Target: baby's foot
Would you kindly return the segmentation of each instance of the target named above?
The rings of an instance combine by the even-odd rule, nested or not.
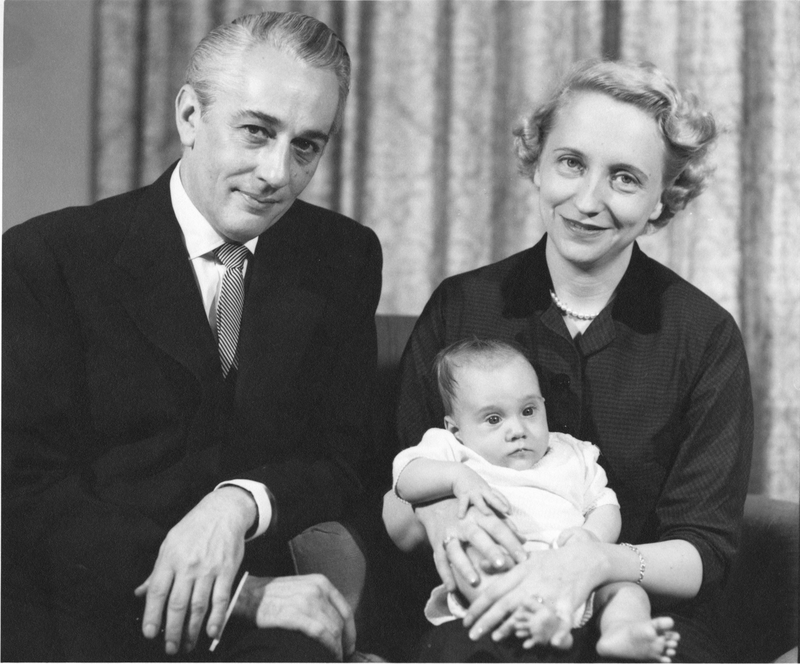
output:
[[[680,637],[679,633],[671,629],[675,625],[671,617],[661,617],[645,621],[627,622],[622,621],[604,625],[603,632],[597,644],[597,653],[604,657],[614,657],[644,662],[652,661],[669,664],[675,654]]]

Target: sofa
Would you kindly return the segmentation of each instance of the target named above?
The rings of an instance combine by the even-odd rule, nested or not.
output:
[[[423,628],[422,611],[424,598],[412,586],[430,588],[429,580],[435,572],[427,554],[420,553],[416,560],[401,559],[380,527],[380,490],[388,484],[391,460],[396,450],[394,430],[394,404],[399,360],[415,321],[415,317],[380,315],[376,319],[378,334],[378,381],[373,408],[373,420],[376,444],[367,465],[370,470],[369,481],[376,489],[368,500],[364,515],[347,524],[327,523],[310,528],[290,542],[297,573],[323,573],[341,590],[355,611],[359,642],[355,659],[362,661],[403,661],[414,657],[414,649]],[[797,661],[798,625],[798,504],[751,493],[746,500],[742,546],[726,588],[716,628],[720,641],[728,647],[729,662]],[[415,575],[426,576],[424,583],[414,580]]]

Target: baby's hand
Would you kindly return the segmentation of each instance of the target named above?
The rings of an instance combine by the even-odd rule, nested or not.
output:
[[[562,547],[575,544],[589,542],[600,542],[599,537],[591,531],[582,527],[572,527],[562,531],[556,541],[556,547]]]
[[[453,483],[453,494],[458,500],[458,518],[464,518],[470,505],[474,505],[480,512],[486,515],[492,515],[498,512],[506,514],[510,513],[510,505],[503,494],[493,489],[487,482],[471,469],[463,465]]]

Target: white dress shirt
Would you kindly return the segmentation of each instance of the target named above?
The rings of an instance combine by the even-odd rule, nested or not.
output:
[[[180,161],[170,178],[170,189],[172,206],[182,231],[183,237],[198,288],[201,294],[205,311],[215,338],[217,334],[216,308],[222,281],[227,268],[215,257],[214,250],[227,242],[210,224],[191,201],[180,179]],[[255,533],[247,539],[252,539],[266,532],[272,518],[272,507],[267,488],[264,484],[249,480],[230,480],[219,484],[216,488],[228,485],[235,485],[249,492],[254,498],[258,513],[258,521]],[[258,241],[258,236],[244,244],[254,254]],[[243,273],[247,272],[249,257],[243,267]]]

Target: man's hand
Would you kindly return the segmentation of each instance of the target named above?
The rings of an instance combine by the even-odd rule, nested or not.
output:
[[[527,555],[522,546],[523,539],[516,531],[509,519],[502,519],[493,513],[489,515],[483,514],[474,507],[470,507],[464,518],[458,519],[458,501],[454,499],[445,499],[427,506],[418,506],[416,510],[417,517],[423,524],[432,547],[437,570],[448,591],[454,592],[457,588],[451,565],[472,585],[479,583],[479,576],[465,552],[462,543],[469,543],[485,561],[485,571],[497,572],[526,559]],[[509,553],[514,559],[509,560]]]
[[[252,621],[260,628],[283,628],[301,632],[321,643],[341,661],[355,651],[356,633],[352,610],[345,599],[326,577],[319,574],[271,578],[248,577],[245,582],[232,614]]]
[[[165,620],[165,652],[171,656],[178,652],[182,642],[186,651],[194,649],[206,612],[211,608],[206,630],[209,637],[216,637],[221,627],[230,597],[231,585],[244,555],[244,535],[257,516],[257,509],[250,493],[233,486],[219,489],[207,495],[170,531],[162,544],[153,570],[147,580],[134,591],[137,596],[146,596],[142,630],[145,637],[152,639],[158,634],[163,620]]]

